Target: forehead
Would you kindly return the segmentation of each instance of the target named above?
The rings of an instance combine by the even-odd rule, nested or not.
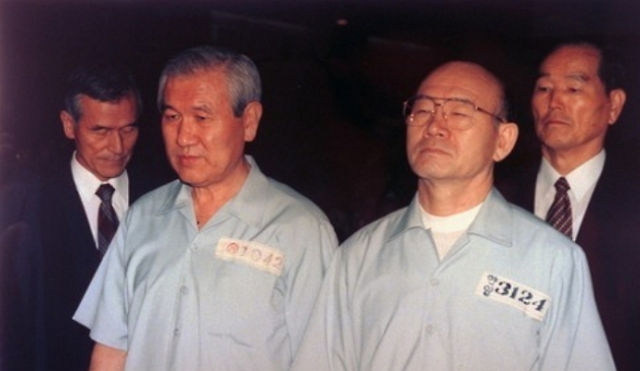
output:
[[[590,81],[599,81],[598,71],[600,60],[600,54],[596,49],[586,46],[567,46],[560,48],[549,55],[542,63],[540,69],[540,77],[579,79]]]
[[[133,94],[129,94],[114,102],[106,102],[95,99],[81,93],[78,100],[82,113],[79,122],[80,124],[91,125],[113,126],[113,127],[129,125],[137,119],[137,113],[136,100]]]
[[[205,100],[215,102],[228,97],[228,90],[224,73],[218,69],[212,70],[208,69],[206,70],[199,70],[191,74],[170,76],[167,79],[164,91],[164,96],[165,100],[178,97],[185,99]]]
[[[418,90],[418,94],[427,95],[442,98],[459,98],[468,100],[479,106],[489,109],[494,108],[501,96],[501,88],[496,79],[485,70],[478,66],[467,64],[452,64],[439,68],[430,74],[421,84]]]

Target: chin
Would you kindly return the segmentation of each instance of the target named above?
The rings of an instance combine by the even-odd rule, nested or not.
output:
[[[102,178],[109,179],[115,178],[119,176],[123,173],[125,169],[123,168],[121,169],[108,171],[104,171],[100,173],[100,175]]]
[[[194,174],[187,172],[178,172],[178,176],[181,181],[182,182],[189,185],[193,187],[197,187],[203,180],[196,175],[198,174]]]

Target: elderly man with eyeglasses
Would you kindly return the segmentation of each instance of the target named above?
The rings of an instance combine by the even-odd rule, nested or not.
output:
[[[493,187],[493,167],[511,152],[518,134],[517,125],[506,120],[506,106],[502,83],[482,66],[465,62],[450,62],[435,69],[421,84],[416,95],[404,103],[408,160],[418,179],[418,191],[411,204],[365,227],[347,240],[338,251],[327,274],[294,366],[293,370],[335,371],[500,370],[615,370],[595,305],[585,255],[579,247],[539,219],[506,201]]]

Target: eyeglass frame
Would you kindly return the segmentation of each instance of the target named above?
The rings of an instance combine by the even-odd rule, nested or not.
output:
[[[452,101],[456,101],[470,104],[474,109],[476,111],[484,113],[496,119],[501,123],[507,123],[506,119],[478,106],[474,103],[469,100],[462,98],[442,98],[434,97],[426,95],[416,95],[411,97],[403,102],[403,114],[406,126],[415,126],[419,127],[428,125],[429,121],[426,125],[421,125],[409,124],[408,121],[409,117],[413,116],[413,113],[406,114],[407,108],[410,101],[415,101],[419,99],[428,99],[433,101],[435,105],[434,109],[431,114],[432,119],[433,117],[434,119],[437,113],[436,109],[440,106],[442,116],[448,125],[448,117],[442,112],[442,108],[447,102]],[[439,104],[438,101],[442,101]]]

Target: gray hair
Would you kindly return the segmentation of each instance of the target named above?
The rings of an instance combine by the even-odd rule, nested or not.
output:
[[[141,96],[133,76],[129,69],[123,66],[114,64],[109,64],[101,62],[94,62],[94,63],[81,66],[72,71],[67,80],[64,98],[64,102],[65,110],[71,115],[75,122],[79,121],[83,115],[80,99],[81,95],[85,95],[92,99],[104,102],[117,103],[131,95],[134,99],[136,106],[136,116],[139,117],[143,111]]]
[[[230,50],[217,48],[209,46],[200,46],[183,51],[169,60],[163,70],[160,77],[157,101],[159,109],[162,110],[164,103],[163,99],[165,87],[168,79],[172,77],[188,75],[192,75],[199,72],[217,70],[221,69],[225,74],[233,112],[236,117],[240,117],[249,103],[253,101],[261,101],[261,82],[259,74],[255,65],[251,59],[244,55]]]

